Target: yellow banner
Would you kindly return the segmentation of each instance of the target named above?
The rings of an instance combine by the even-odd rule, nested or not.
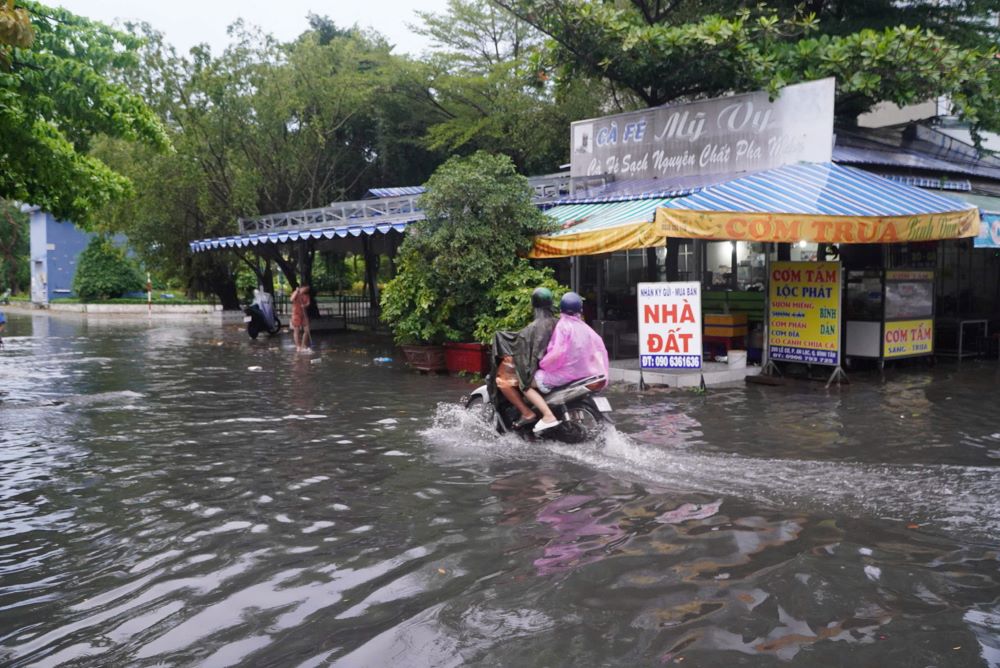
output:
[[[648,222],[643,222],[587,232],[554,236],[539,236],[534,238],[534,245],[528,256],[533,259],[544,259],[597,254],[617,251],[661,246],[665,244],[665,238],[657,233],[655,224]]]
[[[893,358],[933,354],[933,319],[917,320],[886,322],[884,326],[883,345],[883,358]]]
[[[769,357],[775,360],[837,366],[840,362],[840,335],[841,267],[839,263],[823,262],[776,262],[771,265],[769,280],[769,310],[768,331]]]
[[[976,236],[979,229],[979,214],[976,208],[944,213],[893,217],[852,217],[796,214],[752,213],[677,210],[665,208],[657,208],[655,224],[660,235],[667,237],[777,242],[856,243],[884,243],[913,242],[970,237]]]

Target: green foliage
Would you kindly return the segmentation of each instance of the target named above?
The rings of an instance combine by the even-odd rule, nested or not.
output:
[[[413,71],[433,114],[424,139],[432,150],[466,154],[481,150],[508,155],[523,173],[536,174],[553,172],[568,159],[567,128],[572,121],[598,115],[604,91],[585,85],[567,85],[557,89],[548,83],[543,69],[539,64],[543,58],[543,37],[534,27],[484,0],[449,0],[446,13],[417,12],[424,24],[414,29],[433,40],[439,50]]]
[[[509,158],[478,152],[466,158],[453,158],[440,167],[429,180],[422,202],[426,216],[405,239],[400,249],[398,275],[386,284],[382,296],[383,319],[392,328],[399,343],[438,343],[444,341],[468,341],[474,338],[478,321],[484,314],[495,315],[496,308],[487,295],[520,261],[518,257],[529,250],[534,236],[551,230],[551,222],[531,203],[531,191],[526,179],[518,174]]]
[[[98,134],[140,141],[161,149],[170,145],[162,125],[138,95],[114,80],[123,69],[133,66],[138,43],[133,37],[57,8],[51,8],[29,1],[19,2],[31,17],[33,40],[13,36],[5,29],[0,39],[0,197],[32,203],[57,216],[85,227],[93,223],[99,208],[130,193],[130,181],[87,152],[91,138]]]
[[[127,293],[143,289],[144,283],[132,261],[126,257],[124,250],[103,236],[94,236],[79,258],[73,284],[74,291],[82,301],[93,301],[117,298]]]
[[[237,297],[235,253],[192,253],[188,245],[191,240],[239,233],[237,220],[255,215],[320,207],[341,199],[358,199],[392,169],[381,169],[378,108],[389,84],[390,48],[379,36],[339,29],[327,19],[313,16],[310,21],[314,28],[290,43],[281,43],[238,22],[231,28],[232,44],[220,55],[199,47],[182,57],[148,26],[143,26],[142,66],[129,71],[131,87],[143,91],[152,106],[169,120],[176,153],[158,156],[143,148],[115,142],[102,142],[100,154],[136,181],[137,197],[111,211],[111,229],[126,233],[141,258],[167,278],[181,280],[190,292],[212,288],[226,304]],[[291,250],[270,245],[254,249],[270,263],[277,262],[287,277],[298,279]],[[247,251],[237,251],[251,264],[257,264]]]
[[[595,76],[627,89],[643,105],[654,106],[673,101],[760,89],[775,91],[786,84],[829,76],[837,76],[837,115],[849,120],[884,100],[904,104],[948,94],[960,114],[975,125],[1000,129],[1000,119],[994,100],[997,89],[996,30],[988,21],[996,2],[936,3],[850,2],[842,3],[813,2],[803,5],[780,1],[747,9],[730,0],[684,0],[674,3],[640,0],[631,3],[559,2],[552,0],[497,0],[499,4],[552,37],[561,80]],[[901,25],[908,18],[918,23]]]
[[[505,273],[487,295],[485,306],[477,320],[474,336],[478,342],[491,342],[494,332],[518,330],[527,325],[533,318],[533,309],[530,296],[536,287],[546,287],[552,290],[555,304],[568,289],[555,280],[553,272],[550,268],[535,268],[527,260],[519,258],[513,267]]]
[[[27,289],[30,283],[30,267],[29,254],[30,224],[28,214],[21,213],[16,203],[0,200],[0,292],[10,289],[13,294]]]

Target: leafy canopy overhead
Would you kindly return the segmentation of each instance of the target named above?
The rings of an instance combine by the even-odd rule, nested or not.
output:
[[[675,101],[764,88],[773,92],[785,84],[831,76],[837,77],[837,114],[850,119],[884,100],[902,105],[948,94],[961,114],[975,125],[996,128],[1000,125],[993,99],[998,77],[992,41],[994,31],[985,20],[986,5],[996,9],[994,1],[950,3],[936,11],[930,3],[880,3],[884,10],[878,21],[871,20],[869,5],[861,2],[832,3],[819,0],[803,6],[785,2],[748,9],[728,0],[634,0],[628,3],[575,0],[495,0],[500,5],[552,37],[563,80],[582,75],[602,77],[628,89],[642,105],[653,106]],[[956,28],[956,11],[971,12],[962,16],[964,31]],[[901,25],[908,18],[921,21],[922,25]],[[925,28],[929,25],[942,31],[940,35]]]
[[[16,10],[9,1],[0,12],[0,197],[36,204],[58,217],[87,225],[102,206],[129,193],[130,181],[87,153],[93,136],[105,135],[141,141],[160,149],[170,146],[163,127],[141,98],[115,79],[121,71],[134,64],[136,38],[63,10],[24,0]],[[30,31],[25,32],[23,17],[30,17]]]

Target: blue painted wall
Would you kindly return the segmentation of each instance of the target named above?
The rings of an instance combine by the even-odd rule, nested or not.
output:
[[[75,296],[71,289],[79,256],[86,247],[92,235],[78,229],[71,223],[56,220],[52,215],[42,211],[31,211],[30,243],[32,292],[32,302],[45,305],[54,299]]]

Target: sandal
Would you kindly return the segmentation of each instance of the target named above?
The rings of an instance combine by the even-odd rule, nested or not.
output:
[[[530,417],[519,417],[513,424],[513,429],[519,429],[524,428],[536,423],[540,417],[533,415]]]
[[[533,429],[533,433],[539,434],[547,430],[557,426],[561,424],[561,420],[557,419],[551,422],[546,422],[543,420],[539,420],[535,425]]]

